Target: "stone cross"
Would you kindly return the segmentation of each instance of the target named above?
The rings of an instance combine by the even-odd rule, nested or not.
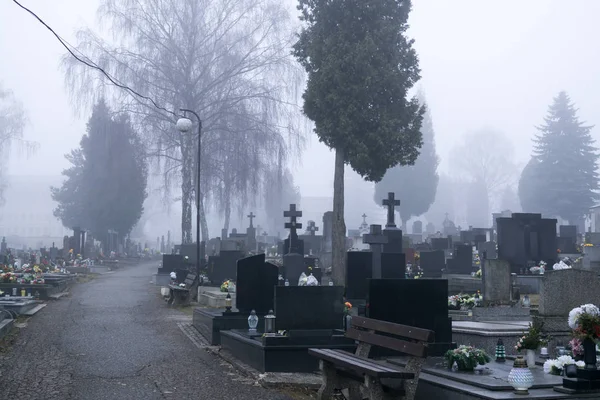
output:
[[[365,214],[362,215],[363,220],[363,224],[366,225],[366,221],[367,215]]]
[[[307,230],[309,231],[310,236],[315,236],[316,232],[320,229],[316,226],[314,221],[309,221]]]
[[[388,237],[383,234],[381,225],[370,225],[370,232],[363,235],[363,243],[369,244],[372,254],[372,279],[382,279],[381,259],[381,255],[383,250],[383,245],[388,243]]]
[[[395,206],[400,206],[400,200],[395,200],[395,192],[388,192],[388,198],[384,199],[382,204],[388,208],[388,212],[387,219],[386,228],[396,228],[395,221]]]
[[[253,226],[253,219],[257,216],[255,216],[252,211],[247,217],[250,219],[250,223],[249,227],[252,228]]]
[[[296,217],[302,217],[302,211],[296,209],[296,204],[290,204],[290,208],[289,211],[284,211],[284,217],[290,218],[290,222],[286,222],[284,226],[286,229],[290,229],[290,233],[294,238],[297,234],[296,229],[302,229],[302,224],[297,222]]]

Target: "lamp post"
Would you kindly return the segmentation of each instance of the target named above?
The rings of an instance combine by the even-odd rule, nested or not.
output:
[[[197,255],[196,271],[197,279],[200,280],[200,213],[200,192],[201,150],[201,141],[202,121],[197,113],[188,109],[180,109],[181,111],[193,114],[198,119],[198,138],[197,161],[196,203],[196,237],[197,241],[196,246],[196,257]],[[183,133],[189,132],[193,125],[192,121],[184,116],[184,117],[178,119],[176,126],[179,131]]]

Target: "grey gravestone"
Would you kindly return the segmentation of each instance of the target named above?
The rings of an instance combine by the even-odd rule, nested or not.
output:
[[[414,221],[412,227],[412,233],[415,234],[422,234],[423,225],[422,221],[418,220],[416,221]]]
[[[226,240],[228,237],[228,229],[225,229],[225,228],[221,230],[221,240]]]
[[[7,253],[7,246],[6,239],[4,236],[0,245],[0,252],[3,256],[4,255]]]
[[[511,269],[510,265],[507,261],[494,259],[488,259],[483,262],[482,271],[483,297],[485,304],[506,305],[510,304],[511,300]]]
[[[443,250],[436,250],[434,251],[425,251],[420,253],[420,266],[423,272],[425,278],[441,278],[443,270],[446,268],[445,254]]]
[[[549,316],[564,316],[566,324],[568,314],[572,309],[581,305],[590,303],[595,304],[600,304],[600,282],[595,272],[591,271],[576,269],[567,269],[565,270],[550,270],[546,272],[542,280],[540,289],[539,314]]]
[[[266,263],[264,254],[257,255],[244,258],[237,261],[236,300],[236,307],[240,312],[248,314],[254,309],[259,314],[265,314],[270,310],[274,308],[274,295],[273,288],[277,285],[279,273],[277,266],[270,263]]]
[[[346,297],[349,299],[367,299],[368,281],[372,276],[372,267],[373,257],[371,252],[354,252],[352,251],[347,253],[346,266],[346,272],[345,276],[346,282]]]
[[[317,286],[297,287],[275,286],[275,311],[277,318],[276,324],[278,330],[318,330],[341,329],[343,325],[343,296],[344,288],[340,286]]]
[[[308,275],[306,266],[304,260],[304,256],[300,254],[291,253],[283,256],[283,260],[284,278],[288,279],[290,286],[298,286],[298,282],[301,274],[304,273]]]

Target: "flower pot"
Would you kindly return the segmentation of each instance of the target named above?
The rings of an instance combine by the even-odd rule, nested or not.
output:
[[[526,354],[526,358],[527,364],[529,368],[534,368],[536,364],[535,363],[536,353],[535,355],[535,350],[529,349],[527,349]]]
[[[596,363],[597,363],[596,358],[596,345],[593,340],[589,338],[585,338],[583,341],[584,355],[585,369],[592,370],[597,370]]]

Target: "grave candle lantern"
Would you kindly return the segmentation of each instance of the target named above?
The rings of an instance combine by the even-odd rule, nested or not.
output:
[[[525,395],[529,394],[528,389],[533,386],[534,379],[532,374],[530,370],[527,366],[527,362],[524,360],[523,356],[518,356],[515,361],[513,367],[510,372],[508,376],[508,381],[515,390],[515,394],[520,394]]]
[[[231,312],[232,304],[232,299],[229,292],[228,292],[226,296],[225,303],[226,312]]]
[[[528,308],[529,308],[531,303],[530,304],[530,299],[528,295],[525,295],[522,302],[523,307]]]
[[[269,310],[269,312],[265,317],[265,327],[264,332],[267,333],[274,333],[275,331],[275,327],[276,317],[273,313],[273,310]]]

